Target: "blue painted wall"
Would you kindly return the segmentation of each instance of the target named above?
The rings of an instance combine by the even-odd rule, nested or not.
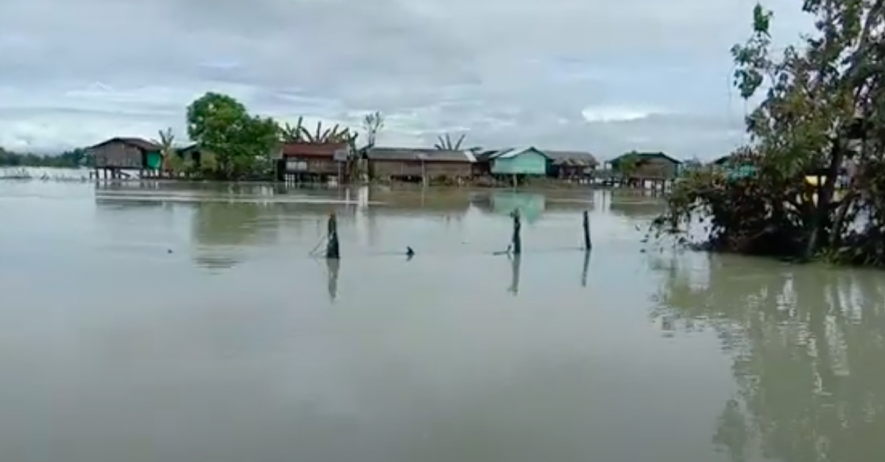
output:
[[[525,151],[514,157],[502,158],[493,159],[491,166],[491,173],[495,175],[529,175],[546,176],[548,160],[546,156],[537,150],[531,149]]]

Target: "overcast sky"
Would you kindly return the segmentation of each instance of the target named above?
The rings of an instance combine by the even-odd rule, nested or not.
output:
[[[253,111],[293,122],[301,114],[307,119],[355,124],[369,111],[382,110],[388,122],[379,143],[413,146],[431,143],[441,132],[466,133],[468,144],[494,147],[533,145],[543,148],[586,150],[608,157],[630,149],[666,151],[678,157],[715,158],[742,142],[745,105],[731,87],[730,46],[749,35],[751,0],[176,0],[8,0],[0,3],[0,145],[13,149],[43,150],[88,145],[118,135],[154,137],[159,129],[170,126],[184,136],[185,106],[206,91],[223,91],[241,100]],[[764,3],[774,9],[777,36],[793,41],[805,21],[795,0],[769,0]]]

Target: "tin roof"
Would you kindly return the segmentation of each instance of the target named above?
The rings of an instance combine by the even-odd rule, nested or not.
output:
[[[136,137],[115,137],[89,147],[88,149],[94,149],[113,143],[119,143],[128,145],[144,151],[156,151],[162,148],[161,146],[145,139]]]
[[[542,151],[552,160],[554,165],[562,165],[577,166],[592,167],[598,165],[598,161],[591,153],[583,151],[566,151],[544,150]]]
[[[366,150],[366,157],[370,160],[405,161],[457,162],[468,163],[476,162],[476,160],[472,152],[468,151],[454,150],[442,150],[421,148],[373,147]]]
[[[632,156],[636,157],[639,160],[646,160],[654,158],[658,158],[665,159],[673,163],[678,164],[682,164],[683,162],[663,152],[629,152],[615,158],[610,161],[612,163],[617,163],[623,159]]]
[[[526,147],[514,147],[502,149],[495,151],[487,151],[483,153],[483,157],[488,160],[501,159],[507,159],[516,157],[529,151],[533,151],[549,158],[546,153],[532,146]]]
[[[284,143],[282,146],[282,153],[284,157],[295,157],[299,156],[312,157],[334,157],[335,152],[341,150],[350,150],[350,145],[347,143],[315,143],[297,142],[295,143]]]

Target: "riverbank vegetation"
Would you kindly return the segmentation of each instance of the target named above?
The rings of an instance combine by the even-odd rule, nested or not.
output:
[[[43,155],[31,153],[19,153],[10,151],[0,147],[0,167],[41,167],[64,168],[71,168],[88,167],[92,166],[92,159],[87,153],[85,149],[77,149],[66,151],[58,155]]]
[[[745,119],[751,143],[733,152],[731,165],[750,166],[752,174],[735,177],[714,171],[696,171],[687,175],[668,196],[668,209],[652,226],[661,234],[686,234],[689,224],[703,219],[707,225],[701,246],[711,250],[780,257],[805,261],[819,258],[847,264],[885,267],[885,80],[885,0],[806,0],[801,9],[815,18],[813,32],[802,38],[801,44],[780,50],[773,46],[769,28],[776,18],[760,4],[753,9],[753,31],[747,42],[731,49],[736,64],[735,85],[746,100],[760,94],[762,101]]]

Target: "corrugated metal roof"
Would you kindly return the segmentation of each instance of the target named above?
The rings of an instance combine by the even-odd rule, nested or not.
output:
[[[474,157],[479,161],[488,161],[499,151],[495,150],[482,150],[474,153]]]
[[[94,145],[86,149],[95,149],[111,143],[120,143],[132,146],[145,151],[156,151],[161,149],[161,146],[150,141],[136,137],[115,137]]]
[[[370,160],[409,161],[452,162],[456,162],[471,163],[476,161],[474,155],[468,151],[462,151],[413,148],[375,147],[366,150],[366,157]]]
[[[544,153],[552,160],[555,165],[591,166],[595,166],[598,165],[598,161],[591,153],[582,151],[565,151],[543,150]]]
[[[120,139],[123,143],[131,145],[143,150],[148,151],[152,151],[161,149],[160,145],[150,141],[141,138],[131,137],[121,138]]]
[[[519,156],[529,151],[533,151],[538,153],[547,157],[545,152],[531,146],[527,147],[508,148],[496,151],[488,159],[501,159],[499,158],[507,159]]]
[[[350,150],[350,145],[347,143],[312,143],[298,142],[296,143],[284,143],[282,147],[282,153],[284,157],[296,157],[300,156],[309,157],[333,157],[335,152],[339,150]]]
[[[609,161],[611,163],[616,163],[625,158],[631,156],[635,156],[639,160],[645,160],[653,158],[662,158],[670,161],[676,164],[682,164],[683,162],[663,152],[632,152],[623,154]]]

